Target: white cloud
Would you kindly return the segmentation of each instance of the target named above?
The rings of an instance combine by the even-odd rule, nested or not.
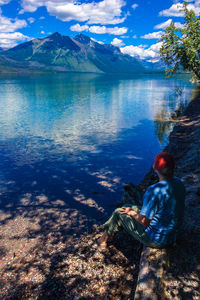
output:
[[[30,39],[28,36],[26,36],[19,32],[14,32],[19,29],[27,26],[27,22],[24,20],[17,19],[13,19],[3,16],[2,15],[1,8],[0,10],[0,47],[5,48],[9,48],[14,46],[18,44],[16,43],[19,41],[31,40]]]
[[[70,27],[70,30],[78,32],[87,31],[92,32],[90,33],[102,34],[106,34],[121,35],[127,33],[128,29],[129,28],[123,27],[115,27],[111,28],[104,26],[91,26],[85,25],[75,24]]]
[[[43,31],[41,31],[41,34],[45,34],[45,32]]]
[[[159,15],[162,16],[171,16],[180,17],[184,16],[183,5],[180,3],[175,3],[177,4],[173,4],[169,9],[166,9],[160,12]]]
[[[147,34],[146,33],[143,37],[142,35],[141,38],[148,39],[159,39],[161,36],[163,32],[161,31],[157,31],[159,32],[155,32]]]
[[[17,19],[14,20],[3,16],[1,14],[1,9],[0,12],[0,32],[13,32],[19,29],[27,26],[27,24],[25,20],[21,20]]]
[[[72,25],[70,28],[71,31],[80,32],[84,31],[88,31],[89,30],[89,26],[87,25],[82,25],[82,26],[79,24],[74,24],[76,25]]]
[[[175,22],[174,25],[178,28],[182,28],[180,29],[184,28],[184,24],[183,24],[179,22]]]
[[[115,37],[111,43],[113,45],[117,47],[121,47],[121,46],[125,45],[121,39],[116,38]]]
[[[32,23],[36,20],[35,19],[31,17],[27,19],[29,20],[28,21],[31,23]]]
[[[172,21],[172,19],[168,19],[167,21],[157,25],[153,28],[158,29],[166,29],[169,25],[170,27],[170,25]],[[174,25],[178,28],[183,28],[184,26],[184,24],[182,24],[179,22],[175,22]]]
[[[149,49],[153,51],[158,54],[160,49],[162,45],[162,42],[158,42],[158,43],[151,45]]]
[[[159,50],[162,44],[161,42],[158,43],[154,44],[148,48],[147,49],[145,45],[134,46],[132,45],[121,48],[120,49],[123,54],[127,54],[133,57],[137,57],[141,59],[150,59],[155,61],[159,59]]]
[[[173,4],[169,9],[166,9],[160,12],[159,15],[162,16],[169,16],[180,17],[184,17],[183,4],[184,3],[175,3],[177,4]],[[194,10],[196,14],[198,14],[200,13],[200,9],[199,4],[200,6],[200,1],[198,0],[197,0],[193,2],[195,3],[193,4],[188,4],[187,7],[190,10]]]
[[[38,7],[42,6],[46,6],[48,12],[52,15],[63,21],[68,21],[75,20],[81,22],[86,22],[89,24],[116,24],[123,23],[127,16],[123,16],[122,8],[127,3],[123,0],[105,0],[98,2],[81,3],[75,0],[67,0],[69,1],[63,0],[22,0],[22,8],[21,13],[26,12],[32,12],[36,11]]]
[[[141,48],[143,47],[137,46],[129,45],[131,46],[128,46],[121,48],[120,49],[123,54],[127,54],[133,57],[138,57],[142,59],[144,59],[146,57],[145,54],[145,49]]]
[[[153,59],[148,59],[147,62],[155,63],[160,61],[160,59],[158,58],[151,58]]]
[[[4,5],[10,2],[12,0],[0,0],[0,6],[3,5]]]
[[[137,37],[136,33],[135,35],[132,36],[133,39],[136,39]]]
[[[168,19],[168,20],[155,26],[154,29],[166,29],[169,25],[170,27],[170,25],[172,21],[172,19]]]
[[[135,10],[138,6],[139,5],[135,3],[135,4],[132,5],[132,8]]]
[[[103,26],[91,26],[89,29],[90,32],[98,34],[104,34],[106,33],[116,35],[122,35],[127,33],[128,29],[129,28],[123,27],[116,27],[110,28]]]
[[[45,6],[45,2],[48,2],[44,0],[22,0],[21,3],[22,11],[21,9],[20,13],[29,12],[34,12],[36,11],[38,7],[43,6]]]
[[[27,41],[31,39],[27,36],[22,34],[23,33],[17,32],[13,32],[15,33],[0,33],[0,47],[5,48],[10,48],[16,46],[19,41]]]

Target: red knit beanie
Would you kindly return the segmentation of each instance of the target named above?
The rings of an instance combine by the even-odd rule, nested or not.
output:
[[[173,170],[175,168],[175,164],[174,159],[172,155],[166,152],[162,152],[156,156],[154,160],[154,169],[158,171],[160,171],[165,168],[168,168]]]

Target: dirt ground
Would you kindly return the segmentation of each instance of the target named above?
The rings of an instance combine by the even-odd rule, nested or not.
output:
[[[63,238],[59,224],[54,230],[41,232],[40,227],[36,220],[33,224],[23,215],[2,225],[0,234],[3,242],[1,246],[1,265],[0,298],[3,299],[123,299],[129,299],[133,297],[136,285],[139,265],[139,255],[141,251],[141,245],[133,240],[130,236],[122,233],[117,236],[114,243],[110,244],[106,252],[102,253],[97,249],[96,240],[102,233],[102,227],[93,227],[92,232],[84,233],[78,238],[74,236]],[[6,220],[2,218],[1,221]]]

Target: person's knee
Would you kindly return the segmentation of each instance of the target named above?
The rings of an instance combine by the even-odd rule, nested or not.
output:
[[[138,213],[140,213],[141,209],[142,208],[137,205],[133,205],[131,206],[132,210],[133,210]]]
[[[121,208],[117,208],[116,210],[115,208],[114,214],[116,215],[120,215],[121,213],[120,214]]]
[[[126,214],[122,214],[121,212],[121,208],[117,208],[116,210],[115,208],[114,215],[115,219],[122,220],[123,220],[129,217],[129,218],[131,217]]]

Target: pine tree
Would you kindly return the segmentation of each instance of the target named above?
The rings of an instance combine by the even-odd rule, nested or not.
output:
[[[196,16],[194,11],[187,8],[187,3],[184,3],[183,8],[185,14],[184,25],[181,29],[175,26],[174,22],[171,22],[170,26],[167,27],[162,36],[160,40],[162,44],[160,51],[161,58],[167,66],[166,72],[167,76],[171,76],[173,74],[178,70],[182,68],[183,70],[191,72],[194,80],[200,80],[200,16]]]

